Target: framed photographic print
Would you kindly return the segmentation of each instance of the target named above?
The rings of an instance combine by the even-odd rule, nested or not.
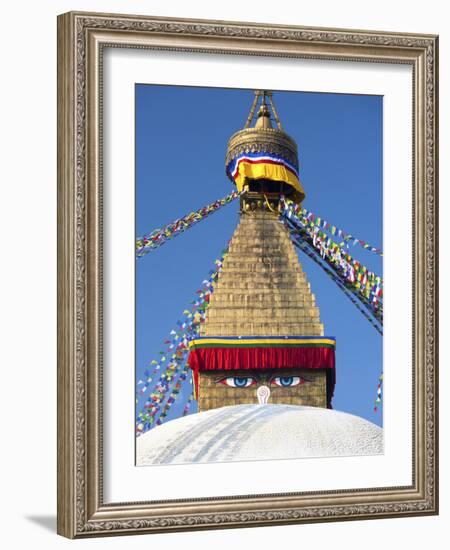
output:
[[[58,533],[70,537],[280,524],[437,513],[437,36],[83,13],[67,13],[58,18],[59,198]]]

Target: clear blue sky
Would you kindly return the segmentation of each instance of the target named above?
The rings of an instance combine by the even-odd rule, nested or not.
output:
[[[224,162],[227,142],[231,134],[243,127],[253,99],[253,90],[136,85],[136,236],[140,236],[228,194],[234,188],[225,174]],[[300,177],[306,193],[304,207],[344,230],[377,247],[382,247],[382,96],[377,96],[274,91],[274,101],[284,128],[297,142],[299,151]],[[236,201],[136,262],[136,380],[140,378],[152,359],[157,358],[169,333],[189,304],[232,234],[238,221],[238,205]],[[378,424],[382,425],[382,408],[376,414],[373,410],[379,373],[382,369],[382,338],[328,277],[307,257],[300,253],[299,257],[317,300],[326,334],[337,338],[336,363],[337,381],[333,405],[335,409],[358,415]],[[356,245],[349,252],[382,276],[382,259]],[[172,406],[168,419],[175,417],[183,406]],[[180,402],[190,389],[186,382]],[[139,411],[145,398],[136,405]]]

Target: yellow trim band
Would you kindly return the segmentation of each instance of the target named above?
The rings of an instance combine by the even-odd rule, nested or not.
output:
[[[255,339],[249,338],[203,338],[196,340],[192,340],[188,343],[190,348],[196,345],[209,345],[220,344],[229,345],[231,344],[252,345],[250,344],[259,345],[263,344],[268,345],[282,345],[315,344],[319,344],[331,346],[335,346],[336,343],[334,339],[326,338],[305,338],[297,339],[293,338],[289,339],[281,338],[275,338],[267,339],[259,338]]]

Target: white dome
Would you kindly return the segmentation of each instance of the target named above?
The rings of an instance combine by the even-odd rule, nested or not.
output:
[[[154,464],[222,462],[251,460],[368,455],[382,454],[383,450],[383,430],[374,424],[357,416],[332,410],[314,407],[272,404],[262,405],[254,404],[218,408],[173,420],[154,428],[137,438],[137,465],[150,465]]]

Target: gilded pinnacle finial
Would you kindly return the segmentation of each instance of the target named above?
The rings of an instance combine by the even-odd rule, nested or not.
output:
[[[255,126],[255,128],[272,128],[272,124],[270,118],[270,112],[267,105],[264,103],[262,103],[259,109],[257,116],[257,120]]]

